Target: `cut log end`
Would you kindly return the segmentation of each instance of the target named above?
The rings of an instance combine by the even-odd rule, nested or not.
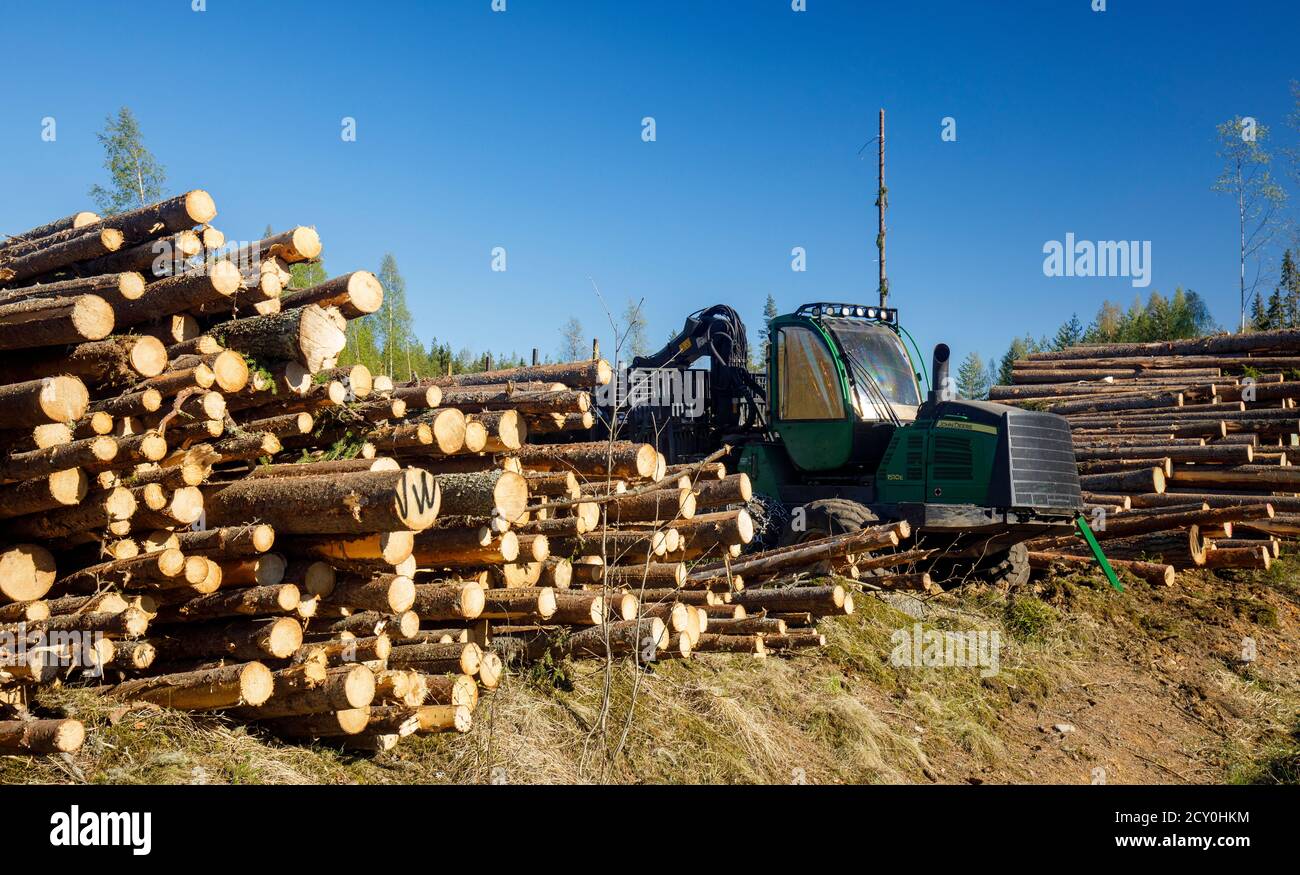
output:
[[[397,516],[409,531],[421,531],[430,527],[437,517],[440,504],[440,494],[438,484],[435,478],[425,470],[417,468],[408,468],[402,474],[395,486],[395,503]]]
[[[184,197],[185,212],[195,225],[208,223],[217,215],[217,211],[214,200],[209,193],[201,189],[189,191]]]
[[[158,338],[150,335],[141,335],[133,339],[128,356],[128,360],[133,370],[143,377],[148,378],[160,375],[167,366],[168,358],[166,348]]]
[[[39,599],[47,594],[55,581],[56,567],[53,555],[46,548],[33,544],[20,544],[0,551],[0,594],[10,601],[23,602]]]
[[[67,506],[79,503],[85,496],[89,487],[89,477],[81,468],[74,468],[55,472],[48,477],[48,487],[51,498],[59,504]]]
[[[460,593],[460,606],[461,616],[466,619],[474,619],[482,615],[486,605],[486,594],[482,587],[473,585],[463,587]],[[552,594],[552,604],[554,599]]]
[[[112,306],[101,297],[94,295],[81,295],[75,300],[71,317],[72,324],[75,328],[78,336],[86,340],[99,340],[105,338],[112,332],[115,322],[115,315]]]
[[[467,423],[464,414],[459,410],[450,408],[443,410],[439,410],[430,423],[432,430],[434,443],[442,454],[452,454],[460,452],[464,448]]]
[[[292,232],[292,247],[294,251],[301,260],[311,260],[317,258],[323,249],[318,233],[312,228],[304,226],[299,226]]]
[[[227,260],[212,262],[207,268],[209,280],[214,291],[225,297],[229,297],[233,295],[241,288],[243,280],[241,272],[235,264]]]
[[[304,308],[300,318],[299,349],[302,362],[310,372],[315,373],[335,366],[338,357],[346,345],[345,320],[335,308],[321,308],[313,305]]]
[[[303,637],[302,627],[294,618],[284,617],[273,622],[265,635],[265,649],[269,654],[282,659],[290,657],[302,647]]]
[[[136,300],[143,296],[146,286],[143,275],[133,271],[124,273],[118,275],[117,292],[124,300]]]
[[[88,390],[79,378],[66,376],[47,377],[42,381],[38,401],[42,413],[53,422],[71,422],[79,419],[84,415],[89,404]]]
[[[210,366],[216,385],[225,393],[236,393],[243,389],[248,383],[250,375],[246,361],[242,355],[232,350],[224,350],[215,357]]]
[[[378,311],[382,305],[383,297],[383,288],[378,279],[370,271],[355,271],[348,279],[347,289],[351,304],[354,308],[364,314],[370,314]]]
[[[274,676],[270,669],[259,661],[246,664],[240,673],[239,680],[240,699],[244,704],[252,706],[260,706],[270,699],[274,688]]]

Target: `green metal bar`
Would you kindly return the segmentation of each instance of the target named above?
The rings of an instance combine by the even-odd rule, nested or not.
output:
[[[924,377],[927,391],[931,388],[928,370],[925,365],[924,357],[921,355],[916,343],[911,334],[900,324],[898,328],[906,337],[911,343],[917,357],[913,367],[915,371],[915,364],[919,363],[923,377]],[[906,345],[904,348],[906,354]]]
[[[1076,516],[1076,524],[1080,532],[1113,588],[1119,592],[1124,592],[1124,589],[1093,533],[1086,521],[1084,515],[1081,513]]]

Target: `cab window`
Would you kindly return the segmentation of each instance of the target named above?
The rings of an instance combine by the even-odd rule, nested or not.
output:
[[[779,412],[781,420],[828,420],[845,418],[839,377],[827,346],[819,336],[808,328],[790,327],[778,331],[778,372],[780,384]]]

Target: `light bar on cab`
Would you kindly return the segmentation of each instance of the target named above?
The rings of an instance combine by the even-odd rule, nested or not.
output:
[[[795,315],[808,315],[816,317],[859,318],[893,324],[897,324],[897,309],[855,304],[823,302],[806,304],[798,308]]]

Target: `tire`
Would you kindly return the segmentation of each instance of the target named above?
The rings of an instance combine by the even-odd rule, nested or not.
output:
[[[940,558],[930,570],[937,583],[947,589],[952,589],[969,582],[976,582],[1007,588],[1017,587],[1029,581],[1030,569],[1027,547],[1022,543],[1017,543],[1006,549],[988,555],[973,563],[968,560],[947,560]]]
[[[780,539],[780,546],[788,546],[837,534],[856,531],[879,522],[879,518],[863,504],[844,499],[823,499],[811,502],[794,511],[785,526]],[[803,524],[800,530],[794,529],[801,516]]]
[[[1003,555],[1003,559],[986,569],[979,569],[975,572],[981,579],[993,585],[1012,588],[1020,586],[1028,582],[1030,575],[1030,567],[1027,546],[1023,543],[1018,543],[1011,546]]]

